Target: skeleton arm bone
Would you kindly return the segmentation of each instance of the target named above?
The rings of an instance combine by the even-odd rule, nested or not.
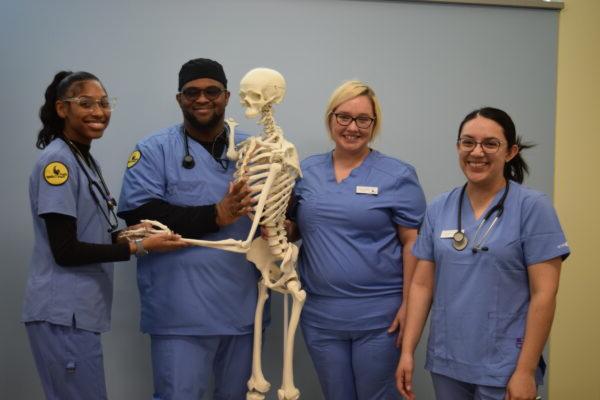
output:
[[[263,214],[269,191],[277,175],[281,171],[281,166],[278,164],[272,164],[269,169],[269,173],[266,180],[254,211],[253,223],[250,231],[245,241],[231,239],[227,239],[218,241],[210,241],[190,239],[181,239],[186,242],[193,245],[220,249],[233,252],[246,253],[250,247],[252,241],[254,237]]]
[[[235,142],[235,128],[238,124],[232,119],[230,118],[225,121],[229,127],[228,148],[226,155],[230,160],[238,160],[238,153],[236,149]]]
[[[264,184],[256,206],[254,210],[254,217],[252,226],[248,236],[245,242],[244,241],[245,245],[249,245],[255,234],[263,214],[268,195],[275,179],[277,175],[281,170],[281,165],[277,164],[271,164],[269,169],[269,173],[267,178]]]

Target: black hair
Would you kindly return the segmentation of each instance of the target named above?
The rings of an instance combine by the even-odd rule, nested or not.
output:
[[[469,121],[479,116],[492,120],[502,127],[504,136],[507,142],[508,149],[516,145],[519,151],[516,156],[506,163],[504,167],[504,178],[520,183],[523,182],[525,175],[529,173],[529,167],[521,155],[521,151],[535,146],[535,144],[522,142],[522,136],[517,136],[515,124],[509,115],[505,111],[491,107],[484,107],[473,111],[466,116],[461,123],[458,130],[458,136],[459,138],[464,125]]]
[[[46,147],[55,137],[62,135],[64,128],[64,121],[58,114],[56,110],[56,101],[65,97],[67,93],[75,83],[92,80],[101,82],[96,76],[88,72],[82,71],[78,72],[64,71],[60,71],[54,76],[53,80],[47,88],[45,92],[45,102],[40,109],[39,116],[42,122],[42,128],[38,134],[36,145],[37,148],[42,149]]]

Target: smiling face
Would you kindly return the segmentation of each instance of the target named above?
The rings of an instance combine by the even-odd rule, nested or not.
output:
[[[208,78],[202,78],[187,82],[182,88],[176,97],[182,111],[185,120],[195,129],[201,132],[210,131],[224,121],[224,114],[229,98],[229,93],[221,82]],[[206,95],[216,88],[223,91],[215,98],[208,98],[214,96]],[[186,93],[191,93],[191,96],[186,96]]]
[[[329,115],[329,130],[336,147],[336,151],[341,151],[352,154],[362,154],[368,151],[368,145],[372,138],[374,126],[373,122],[368,128],[358,128],[356,120],[350,121],[349,125],[345,126],[341,125],[335,115],[353,118],[365,117],[375,119],[373,105],[369,97],[365,95],[360,95],[342,103]]]
[[[509,161],[518,153],[518,148],[515,144],[509,148],[507,142],[503,129],[500,125],[491,119],[480,116],[477,116],[464,124],[460,134],[459,139],[468,138],[477,142],[492,141],[496,140],[500,142],[500,146],[496,152],[484,152],[482,145],[478,144],[470,151],[462,150],[460,145],[457,146],[459,165],[470,184],[494,187],[501,184],[504,180],[504,165]]]
[[[100,138],[103,134],[109,123],[111,115],[110,109],[102,108],[99,104],[100,100],[106,100],[107,96],[106,92],[102,85],[97,80],[86,80],[73,83],[68,89],[64,98],[77,99],[80,101],[68,101],[58,100],[56,103],[56,110],[58,114],[64,121],[64,135],[69,139],[76,142],[89,145],[92,140]],[[80,104],[93,104],[93,106],[86,108]]]

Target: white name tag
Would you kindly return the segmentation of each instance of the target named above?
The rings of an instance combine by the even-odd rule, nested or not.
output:
[[[453,238],[454,235],[457,231],[457,229],[452,229],[448,230],[443,230],[440,235],[440,238],[444,239],[445,238]],[[463,230],[462,230],[463,232],[465,231]]]
[[[356,193],[359,194],[364,194],[377,195],[378,193],[378,187],[364,186],[356,186]]]

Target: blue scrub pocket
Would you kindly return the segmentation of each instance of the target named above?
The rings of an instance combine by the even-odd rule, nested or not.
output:
[[[520,313],[492,313],[490,315],[494,329],[494,341],[491,362],[499,368],[506,367],[514,368],[516,364],[523,342],[525,331],[526,312]]]
[[[71,360],[66,362],[56,363],[51,366],[50,374],[55,391],[61,399],[86,400],[106,400],[107,396],[105,386],[104,370],[103,369],[101,356],[91,358],[77,361]]]
[[[110,311],[112,303],[112,278],[102,270],[100,269],[95,272],[86,272],[80,273],[79,271],[75,274],[76,278],[75,285],[75,298],[78,303],[75,307],[75,313],[78,322],[82,322],[80,326],[89,326],[90,323],[98,323],[103,320],[107,321],[110,320]],[[94,309],[93,315],[84,311]]]
[[[446,326],[449,346],[448,355],[449,359],[465,365],[480,366],[486,365],[489,359],[491,336],[491,325],[487,314],[477,311],[454,312],[451,316],[446,315]]]
[[[55,392],[60,399],[86,400],[107,400],[102,354],[92,355],[62,360],[49,364],[49,371],[51,382]]]
[[[430,331],[428,343],[428,352],[434,356],[445,359],[447,358],[446,343],[447,338],[446,335],[445,310],[443,306],[437,306],[434,304],[431,309],[431,314]]]

